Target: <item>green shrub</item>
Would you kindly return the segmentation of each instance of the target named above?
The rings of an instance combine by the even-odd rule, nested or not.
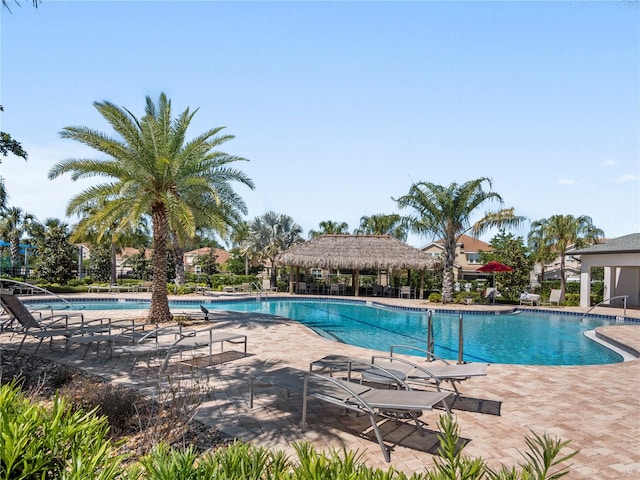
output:
[[[503,467],[497,471],[491,470],[483,459],[466,457],[463,453],[465,443],[461,441],[458,425],[451,415],[441,415],[437,423],[440,429],[438,455],[434,457],[434,467],[422,474],[416,473],[410,477],[392,467],[385,470],[366,466],[362,460],[362,454],[345,448],[324,453],[318,453],[313,446],[305,442],[293,444],[297,457],[294,461],[283,453],[239,442],[198,457],[192,447],[181,451],[172,450],[165,444],[161,444],[148,455],[141,458],[139,464],[130,465],[125,475],[128,480],[218,479],[231,480],[259,479],[300,480],[346,479],[355,480],[478,480],[486,478],[490,480],[555,480],[567,474],[569,468],[559,466],[574,456],[577,451],[561,457],[560,452],[569,442],[533,434],[525,439],[528,450],[523,453],[524,461],[517,467]]]
[[[472,303],[477,303],[481,302],[482,298],[481,294],[477,292],[457,292],[454,297],[454,303],[467,304],[467,299],[471,299]]]
[[[428,299],[429,302],[436,303],[441,303],[442,299],[442,297],[441,293],[437,292],[432,292],[434,293],[429,294]]]
[[[564,305],[567,306],[579,306],[580,302],[580,294],[572,293],[567,293],[565,296],[565,300]]]
[[[95,412],[73,411],[68,402],[62,397],[56,396],[49,408],[31,403],[14,384],[0,386],[0,477],[10,479],[59,479],[78,480],[85,479],[110,480],[118,477],[123,456],[114,454],[115,445],[108,439],[108,424],[105,418],[96,416]]]
[[[168,283],[167,286],[167,293],[171,295],[182,295],[192,293],[192,289],[190,286],[184,285],[177,285],[173,283]]]

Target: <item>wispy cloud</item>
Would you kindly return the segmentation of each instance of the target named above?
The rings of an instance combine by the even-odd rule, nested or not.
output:
[[[602,166],[606,167],[610,167],[616,165],[618,162],[612,159],[606,159],[602,162]]]
[[[563,185],[576,185],[577,183],[575,180],[566,178],[560,178],[557,183]]]
[[[640,181],[640,176],[638,175],[628,174],[624,174],[620,176],[613,179],[614,184],[615,183],[625,183],[637,181]]]

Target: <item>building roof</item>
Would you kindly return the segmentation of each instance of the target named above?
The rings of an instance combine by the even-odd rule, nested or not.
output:
[[[612,239],[605,243],[597,244],[581,249],[575,250],[570,254],[575,255],[603,254],[626,253],[640,253],[640,233],[636,233]]]
[[[356,270],[379,269],[409,269],[424,270],[433,267],[435,262],[428,254],[393,237],[386,235],[340,235],[326,234],[316,236],[309,240],[292,247],[278,256],[276,262],[282,265],[296,266],[306,268],[340,268]]]
[[[484,251],[492,251],[493,249],[490,244],[479,239],[464,234],[459,237],[456,245],[460,245],[462,251],[470,253]],[[444,239],[439,239],[421,248],[423,250],[435,245],[444,248]]]
[[[122,247],[115,257],[123,258],[127,258],[131,257],[140,253],[141,248],[133,247]],[[144,258],[151,258],[153,253],[153,249],[144,247]]]
[[[197,256],[208,255],[211,249],[215,250],[216,259],[216,263],[221,265],[225,263],[230,257],[230,253],[224,249],[220,249],[211,247],[203,247],[198,249],[187,252],[185,252],[185,256],[195,257]]]

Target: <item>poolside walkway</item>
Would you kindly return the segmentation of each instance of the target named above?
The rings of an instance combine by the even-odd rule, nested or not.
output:
[[[91,353],[85,361],[79,348],[62,357],[62,341],[52,350],[43,347],[40,353],[44,356],[80,367],[114,382],[137,388],[152,396],[175,385],[191,392],[200,404],[198,419],[244,441],[293,453],[292,442],[310,441],[319,449],[345,448],[361,451],[368,465],[385,469],[391,466],[408,474],[419,472],[432,465],[437,446],[437,411],[425,412],[421,418],[426,424],[426,437],[420,437],[411,426],[388,421],[381,427],[385,440],[392,446],[391,463],[385,463],[366,417],[358,417],[317,401],[310,401],[309,426],[303,434],[300,428],[302,401],[300,396],[264,385],[257,386],[254,410],[248,408],[249,373],[285,365],[307,370],[310,362],[331,353],[366,358],[374,352],[321,338],[302,325],[287,319],[255,314],[227,313],[215,315],[218,328],[248,335],[247,357],[228,348],[224,354],[214,354],[212,367],[198,358],[172,363],[168,371],[158,376],[157,366],[141,366],[132,371],[113,359],[105,362]],[[571,441],[566,451],[581,450],[571,461],[570,479],[640,479],[640,359],[617,364],[575,367],[549,367],[506,365],[489,365],[488,376],[463,381],[461,388],[463,399],[454,405],[453,411],[463,438],[468,442],[464,451],[469,457],[482,457],[493,467],[518,464],[526,447],[524,439],[531,431]],[[601,333],[640,352],[640,324],[603,326]],[[142,318],[147,311],[114,310],[110,311],[84,311],[85,317]],[[21,339],[3,334],[0,338],[2,348],[10,348]],[[425,301],[389,299],[390,303],[425,307]],[[640,311],[628,311],[626,315],[640,318]],[[612,310],[604,308],[599,312],[611,315]],[[490,307],[472,306],[478,310]]]

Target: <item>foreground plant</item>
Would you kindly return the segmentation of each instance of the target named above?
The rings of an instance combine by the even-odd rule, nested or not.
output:
[[[0,479],[53,479],[82,480],[86,479],[107,480],[117,478],[124,456],[115,455],[115,446],[108,438],[109,428],[106,418],[95,415],[95,411],[87,412],[80,410],[73,411],[69,402],[62,397],[56,395],[50,407],[31,403],[14,382],[0,387]]]
[[[199,455],[194,447],[176,449],[162,443],[125,469],[121,468],[125,456],[115,454],[118,444],[108,440],[109,428],[106,417],[96,415],[96,410],[74,409],[64,397],[56,395],[50,407],[32,403],[14,383],[0,387],[0,480],[6,479],[125,480],[340,480],[556,480],[569,473],[569,467],[561,465],[578,453],[560,454],[569,442],[534,433],[525,439],[528,450],[523,453],[524,461],[517,467],[503,467],[496,471],[489,469],[483,459],[473,459],[463,455],[464,444],[461,440],[458,426],[451,415],[443,415],[438,420],[440,445],[433,469],[409,476],[392,468],[383,470],[366,466],[362,460],[362,453],[345,449],[319,453],[308,443],[293,444],[297,458],[289,458],[285,453],[239,442]]]
[[[231,446],[198,456],[193,446],[183,450],[170,449],[166,444],[159,444],[153,451],[141,458],[138,464],[131,465],[126,472],[125,479],[130,480],[207,480],[211,479],[238,480],[280,479],[288,480],[292,478],[290,472],[291,466],[284,453],[272,451],[240,442],[234,442]]]
[[[569,466],[560,467],[558,466],[575,456],[578,450],[563,456],[559,456],[562,451],[570,442],[552,438],[545,434],[541,436],[533,432],[524,439],[529,451],[521,453],[526,460],[517,468],[502,466],[499,471],[495,471],[488,467],[483,459],[472,459],[463,455],[464,444],[460,442],[459,430],[458,426],[450,415],[444,415],[439,418],[440,435],[439,433],[440,446],[438,450],[439,457],[434,457],[435,471],[425,473],[427,480],[475,480],[485,478],[492,480],[556,480],[569,473]]]
[[[545,434],[540,436],[532,432],[532,437],[527,436],[525,440],[529,450],[521,454],[527,460],[520,465],[521,471],[519,472],[514,468],[509,469],[504,466],[498,471],[489,470],[489,480],[556,480],[568,474],[569,472],[569,466],[559,467],[559,465],[566,462],[576,455],[578,451],[559,457],[561,450],[569,444],[569,441],[563,441],[552,438]]]

